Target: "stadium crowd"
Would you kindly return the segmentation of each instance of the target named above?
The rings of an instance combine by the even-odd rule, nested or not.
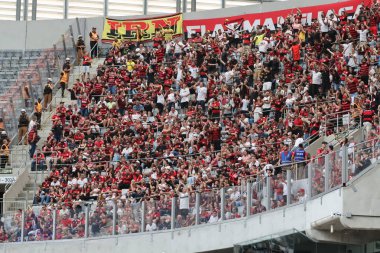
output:
[[[322,15],[310,24],[301,25],[302,12],[290,13],[273,31],[264,26],[255,26],[252,31],[240,31],[240,24],[226,24],[226,31],[190,35],[187,39],[173,38],[169,28],[157,32],[151,45],[126,41],[115,40],[103,64],[97,66],[96,77],[89,74],[92,59],[88,53],[83,54],[83,75],[68,89],[72,103],[61,103],[52,115],[53,125],[50,135],[41,147],[30,153],[33,159],[32,170],[47,170],[51,172],[34,196],[34,204],[43,206],[37,213],[32,209],[26,211],[25,227],[29,240],[51,240],[53,211],[57,212],[56,239],[84,238],[84,202],[97,200],[90,212],[90,236],[112,234],[113,202],[117,205],[117,234],[141,232],[141,207],[145,208],[145,231],[170,229],[172,197],[177,196],[175,223],[176,228],[195,224],[195,192],[201,192],[200,223],[211,223],[220,220],[220,188],[226,188],[226,219],[246,216],[246,180],[257,178],[253,187],[251,215],[268,209],[262,202],[265,177],[271,177],[272,184],[271,209],[285,205],[287,194],[291,195],[292,202],[305,200],[305,189],[301,187],[296,193],[287,189],[285,173],[292,162],[297,162],[299,175],[306,176],[307,166],[313,165],[314,195],[323,192],[324,170],[325,160],[313,157],[304,148],[323,133],[328,135],[339,129],[326,125],[329,115],[343,122],[343,115],[350,115],[349,122],[366,125],[366,139],[371,141],[363,146],[367,151],[351,155],[351,177],[365,168],[380,154],[372,150],[377,144],[379,130],[377,117],[380,95],[378,84],[378,71],[380,43],[378,37],[379,14],[378,5],[361,7],[360,12],[351,17],[347,13]],[[338,185],[341,179],[341,155],[325,143],[318,149],[317,156],[332,154],[330,162],[332,167],[331,187]],[[66,67],[61,75],[62,93],[64,97],[70,67]],[[6,233],[3,228],[0,232],[1,241],[18,240],[14,233]],[[31,144],[38,138],[37,123],[29,132]],[[353,146],[354,142],[346,139],[342,145]],[[11,219],[18,222],[20,213]],[[44,110],[50,110],[45,103]]]

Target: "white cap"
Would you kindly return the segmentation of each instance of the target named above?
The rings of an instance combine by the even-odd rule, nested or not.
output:
[[[70,61],[70,58],[66,58],[66,61]]]
[[[51,81],[52,81],[52,78],[49,78],[46,80]]]
[[[2,131],[1,134],[5,135],[6,133],[6,131]]]
[[[21,109],[21,112],[26,112],[26,110],[25,109]]]

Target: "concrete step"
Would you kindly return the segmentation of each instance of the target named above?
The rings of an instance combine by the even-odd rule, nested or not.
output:
[[[34,190],[25,191],[25,190],[19,194],[18,197],[19,198],[28,199],[33,197],[34,195]]]
[[[26,191],[33,192],[34,192],[35,188],[33,186],[31,187],[24,187],[23,191],[28,192]],[[36,187],[38,188],[40,186],[37,185]]]

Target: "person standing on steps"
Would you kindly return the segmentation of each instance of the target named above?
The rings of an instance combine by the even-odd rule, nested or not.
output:
[[[93,27],[91,32],[89,33],[90,41],[90,48],[91,58],[94,58],[98,56],[98,44],[99,36],[96,31],[96,27]]]
[[[85,82],[86,78],[90,78],[90,71],[92,60],[92,58],[90,57],[88,52],[85,52],[83,58],[82,78],[82,82]]]
[[[37,127],[40,131],[41,127],[41,124],[42,110],[41,98],[38,98],[37,102],[35,102],[34,109],[34,116],[36,117],[37,123]]]
[[[71,67],[70,58],[66,58],[66,60],[64,64],[63,63],[62,71],[67,75],[64,75],[66,85],[63,88],[62,85],[61,83],[61,89],[64,88],[67,89],[68,88],[69,80],[71,69]],[[61,91],[64,92],[64,89]],[[62,78],[62,74],[61,72],[61,76]],[[63,95],[62,96],[63,98]]]
[[[63,127],[61,121],[58,119],[53,122],[53,126],[51,131],[52,131],[54,138],[56,142],[60,142],[63,134]]]
[[[62,98],[64,98],[65,90],[68,84],[68,73],[64,71],[62,71],[60,77],[61,94]]]
[[[3,139],[1,143],[2,143],[0,149],[0,168],[2,169],[6,167],[4,166],[8,163],[9,157],[9,144],[7,139]]]
[[[43,91],[44,101],[43,106],[43,110],[47,110],[47,109],[48,104],[51,112],[51,104],[50,104],[52,100],[53,86],[52,79],[50,78],[48,78]]]
[[[28,126],[30,121],[28,115],[27,117],[26,111],[25,109],[21,109],[21,114],[18,121],[18,143],[21,144],[22,138],[27,134]],[[27,145],[27,138],[25,137],[23,141],[24,145]]]
[[[30,131],[29,130],[28,137],[28,141],[30,145],[30,151],[29,149],[30,158],[33,158],[37,145],[38,140],[39,142],[40,137],[38,136],[37,129],[37,125],[34,125]]]
[[[77,41],[76,45],[77,51],[77,55],[76,62],[77,60],[77,65],[80,65],[80,63],[85,53],[85,43],[83,39],[83,36],[81,35],[79,35]]]

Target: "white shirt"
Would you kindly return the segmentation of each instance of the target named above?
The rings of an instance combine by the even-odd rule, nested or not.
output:
[[[191,75],[194,79],[198,78],[198,74],[199,70],[198,67],[194,66],[195,67],[189,66],[189,70],[191,74]]]
[[[357,31],[359,34],[359,38],[360,42],[367,42],[367,38],[368,30],[366,29],[364,30],[357,30]]]
[[[60,182],[57,180],[56,182],[52,181],[50,185],[51,186],[60,186]]]
[[[182,54],[182,49],[184,46],[182,42],[179,42],[175,44],[174,53],[180,54],[181,52]]]
[[[350,57],[348,62],[347,65],[354,68],[357,67],[357,62],[354,60],[357,59],[358,55],[356,52],[354,54],[350,54],[350,56],[348,57]]]
[[[328,32],[329,30],[327,17],[323,17],[325,18],[319,18],[319,20],[320,28],[321,32]]]
[[[37,125],[37,122],[33,120],[30,120],[28,127],[28,132],[30,132],[33,128],[33,126]]]
[[[171,111],[173,110],[170,110],[169,115],[171,117],[178,117],[178,111],[177,110]]]
[[[247,99],[243,99],[242,101],[242,105],[241,110],[244,111],[248,111],[249,100]]]
[[[181,103],[188,102],[189,102],[189,98],[190,92],[188,87],[184,87],[186,88],[181,88],[180,91]]]
[[[156,231],[157,230],[157,226],[156,223],[152,223],[151,225],[149,224],[146,225],[146,230],[147,232]]]
[[[240,199],[240,192],[238,191],[233,192],[230,196],[230,200],[231,199],[234,201],[236,201]]]
[[[268,41],[264,40],[262,40],[259,44],[258,46],[259,52],[266,53],[269,46],[269,45]]]
[[[352,51],[353,46],[352,43],[347,43],[349,44],[343,44],[344,49],[343,53],[344,51],[344,56],[349,57]]]
[[[174,42],[170,42],[166,44],[166,53],[170,53],[170,52],[172,48],[173,46],[174,48]]]
[[[205,101],[207,96],[207,88],[203,86],[203,87],[198,86],[197,89],[197,101]]]
[[[322,83],[322,76],[321,72],[317,72],[313,70],[312,73],[312,84],[316,84],[321,85]]]
[[[300,143],[301,145],[304,141],[304,139],[300,137],[301,138],[297,138],[295,142],[294,148],[298,148]]]
[[[234,74],[233,70],[231,70],[229,71],[224,74],[225,78],[227,84],[232,84],[233,79],[231,78],[235,75]]]
[[[179,206],[180,209],[189,209],[189,194],[187,193],[179,193],[179,197],[180,201]]]
[[[125,148],[122,150],[122,155],[124,155],[125,156],[130,154],[133,150],[133,148],[131,147],[127,148],[129,149]]]
[[[84,179],[78,179],[78,181],[77,181],[80,188],[82,188],[84,184],[88,182],[86,177],[85,179],[84,177]]]
[[[165,104],[165,99],[163,94],[159,94],[158,96],[157,94],[157,103],[161,104]]]
[[[168,102],[175,102],[175,94],[173,93],[169,93],[167,98]]]
[[[209,219],[208,223],[214,223],[218,221],[218,216],[214,216],[212,214]]]
[[[71,179],[73,180],[69,180],[67,184],[70,186],[71,185],[76,185],[77,183],[77,179],[75,178]]]
[[[289,98],[287,98],[285,102],[286,106],[288,107],[292,107],[295,100],[295,98],[293,97]]]
[[[288,188],[286,183],[284,182],[281,183],[283,187],[283,195],[288,195]]]

